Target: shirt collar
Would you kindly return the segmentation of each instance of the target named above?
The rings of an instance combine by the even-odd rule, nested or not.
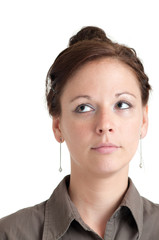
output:
[[[70,179],[70,177],[68,174],[61,182],[54,191],[49,200],[47,201],[45,211],[44,231],[43,232],[43,240],[49,240],[56,239],[56,240],[63,236],[65,232],[66,232],[70,225],[73,220],[77,220],[85,229],[85,225],[82,220],[77,210],[74,205],[70,199],[68,192],[68,187]]]
[[[123,206],[128,207],[131,212],[134,219],[136,223],[138,229],[139,235],[139,240],[142,234],[143,226],[143,203],[142,198],[136,188],[131,179],[129,177],[129,184],[128,189],[124,197],[120,206]]]
[[[84,223],[79,214],[76,208],[70,199],[68,192],[68,187],[70,179],[70,176],[66,176],[57,187],[54,191],[49,200],[47,201],[45,211],[45,218],[43,236],[43,240],[50,240],[55,239],[57,240],[64,235],[73,220],[77,221],[82,225],[85,230],[89,230],[88,226]],[[131,179],[129,177],[129,184],[128,189],[121,203],[119,208],[123,206],[129,208],[137,226],[139,234],[139,238],[141,237],[143,226],[143,204],[142,199],[134,185]]]

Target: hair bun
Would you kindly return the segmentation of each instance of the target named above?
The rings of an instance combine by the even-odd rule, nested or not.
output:
[[[111,40],[108,39],[105,33],[101,28],[90,26],[86,27],[85,27],[81,29],[78,33],[70,38],[69,42],[69,46],[71,46],[77,43],[78,42],[86,40],[93,40],[109,42],[110,44]]]

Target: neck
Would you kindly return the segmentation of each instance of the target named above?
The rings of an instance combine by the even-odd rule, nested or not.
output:
[[[69,188],[69,192],[71,199],[77,208],[84,222],[97,232],[100,236],[104,237],[105,227],[108,220],[109,220],[113,213],[118,207],[127,189],[128,183],[128,167],[115,174],[110,175],[103,178],[96,177],[92,174],[85,173],[82,171],[72,171],[71,174],[70,184]]]

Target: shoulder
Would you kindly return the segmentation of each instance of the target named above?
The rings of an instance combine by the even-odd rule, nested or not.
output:
[[[159,229],[158,225],[159,219],[159,204],[154,203],[147,199],[143,197],[142,196],[143,204],[143,232],[145,233],[146,239],[157,239],[155,238],[159,236]]]
[[[13,239],[20,240],[18,239],[28,240],[32,239],[33,240],[37,240],[41,239],[40,234],[42,234],[43,226],[44,223],[45,207],[46,202],[43,202],[43,203],[27,208],[20,210],[17,212],[5,217],[1,219],[0,220],[0,239],[3,240],[8,240]]]
[[[149,217],[151,216],[155,218],[158,218],[159,220],[159,204],[155,203],[154,203],[151,201],[143,197],[142,196],[143,204],[143,213],[144,217],[149,216]]]

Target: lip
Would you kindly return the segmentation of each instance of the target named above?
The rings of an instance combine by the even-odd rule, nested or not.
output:
[[[118,150],[120,147],[120,146],[115,145],[111,143],[103,143],[105,144],[102,143],[97,145],[96,146],[91,148],[93,150],[99,153],[105,154],[109,154],[114,152]]]

